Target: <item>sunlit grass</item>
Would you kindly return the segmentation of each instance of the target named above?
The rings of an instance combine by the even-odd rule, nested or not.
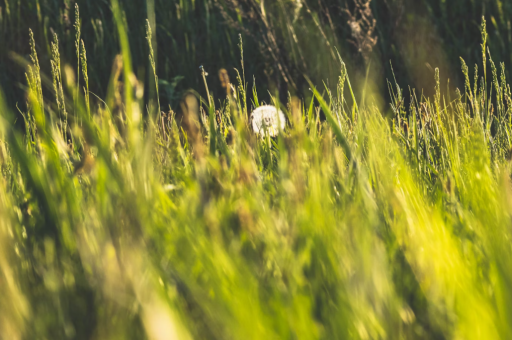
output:
[[[22,112],[25,128],[22,133],[13,126],[13,116],[2,106],[0,153],[3,177],[0,186],[0,325],[2,333],[10,339],[397,339],[508,339],[511,335],[510,287],[512,283],[510,233],[512,202],[510,175],[511,92],[504,78],[499,79],[492,63],[492,79],[471,83],[466,65],[462,65],[467,87],[451,99],[441,93],[438,69],[434,98],[412,96],[407,109],[402,88],[391,82],[393,119],[386,119],[372,101],[358,102],[345,65],[341,60],[337,93],[322,93],[310,82],[314,97],[310,103],[291,96],[288,103],[280,103],[277,95],[269,100],[287,116],[285,129],[279,133],[255,135],[249,118],[251,110],[264,101],[246,82],[243,58],[236,88],[224,77],[226,96],[219,100],[209,95],[206,71],[202,69],[208,99],[190,92],[183,98],[180,119],[174,111],[160,112],[157,68],[151,43],[152,29],[146,22],[147,50],[156,95],[145,102],[143,86],[132,71],[127,27],[116,0],[112,2],[122,54],[114,60],[107,98],[99,99],[89,91],[86,51],[80,33],[75,34],[78,70],[61,64],[57,35],[52,46],[52,87],[45,88],[33,34],[27,78],[28,105]],[[484,42],[481,51],[491,59]]]

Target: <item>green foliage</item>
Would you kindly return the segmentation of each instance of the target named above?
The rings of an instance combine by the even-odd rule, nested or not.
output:
[[[411,90],[408,108],[399,82],[389,83],[393,116],[388,120],[371,100],[356,101],[358,91],[350,81],[351,71],[339,56],[335,94],[326,85],[324,94],[307,78],[314,97],[308,104],[292,95],[284,106],[276,95],[270,99],[288,115],[286,129],[273,138],[252,133],[249,94],[255,107],[263,102],[255,87],[248,93],[245,75],[250,62],[242,60],[236,89],[224,78],[225,92],[217,103],[208,86],[205,68],[201,69],[207,100],[190,91],[182,99],[180,117],[173,111],[144,116],[148,96],[134,73],[125,11],[117,0],[111,3],[121,54],[115,59],[104,100],[89,91],[89,71],[84,47],[89,36],[80,33],[80,19],[75,25],[76,70],[62,65],[57,34],[51,45],[52,86],[43,89],[45,67],[38,57],[36,40],[30,30],[30,61],[27,66],[27,107],[21,111],[25,124],[23,132],[16,128],[5,99],[0,92],[0,290],[0,334],[7,339],[465,339],[509,339],[512,335],[511,213],[512,209],[511,170],[512,98],[503,63],[500,77],[486,45],[487,34],[484,20],[482,51],[492,70],[492,85],[476,71],[472,85],[467,64],[462,60],[465,93],[442,91],[440,68],[433,73],[433,97],[418,96]],[[145,25],[145,58],[149,58],[158,97],[158,79],[149,20]],[[81,70],[84,89],[71,78]],[[241,59],[248,55],[239,36]],[[345,83],[351,96],[345,99]]]
[[[244,68],[248,83],[255,76],[260,94],[280,92],[282,102],[289,93],[310,98],[309,86],[303,75],[307,75],[317,84],[325,81],[332,92],[336,84],[332,76],[339,72],[338,50],[352,72],[351,83],[358,94],[366,82],[364,75],[370,68],[370,94],[387,96],[386,79],[393,78],[388,62],[392,59],[398,83],[410,85],[430,96],[434,94],[433,70],[426,63],[440,68],[440,74],[462,89],[463,79],[457,71],[458,57],[462,56],[470,66],[483,63],[479,37],[481,17],[486,14],[488,32],[487,45],[492,46],[494,58],[509,64],[512,60],[512,27],[508,22],[512,14],[512,5],[506,1],[446,0],[417,1],[413,0],[309,0],[305,1],[287,0],[262,1],[258,0],[189,0],[136,2],[127,0],[119,0],[118,6],[127,25],[134,71],[148,92],[157,87],[153,82],[154,75],[148,62],[148,47],[145,33],[146,19],[150,20],[155,63],[158,68],[159,96],[148,97],[146,105],[153,109],[159,100],[163,111],[170,105],[178,108],[180,96],[190,89],[202,89],[202,80],[196,69],[202,64],[212,75],[224,67],[232,79],[236,78],[235,68],[240,69],[240,55],[235,47],[241,34],[244,40]],[[61,0],[48,1],[34,0],[15,1],[9,0],[0,4],[0,83],[4,90],[8,106],[15,112],[16,103],[25,104],[25,95],[20,76],[25,70],[16,63],[12,53],[22,56],[30,55],[27,32],[31,27],[36,34],[39,53],[44,53],[43,72],[50,75],[50,65],[47,59],[55,32],[59,36],[62,65],[79,65],[76,58],[80,53],[82,38],[88,53],[90,91],[102,98],[107,96],[112,61],[119,52],[120,37],[117,33],[111,1]],[[210,92],[218,99],[224,91],[214,78],[209,85]],[[83,78],[77,73],[77,90],[83,91]],[[170,84],[168,90],[161,82]],[[173,86],[175,79],[183,79]]]

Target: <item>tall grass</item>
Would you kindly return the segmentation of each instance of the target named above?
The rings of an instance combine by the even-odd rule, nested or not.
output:
[[[274,138],[253,135],[247,114],[263,100],[254,87],[251,94],[245,79],[247,59],[243,60],[234,93],[225,77],[226,93],[219,97],[189,93],[184,99],[181,119],[170,109],[145,106],[144,87],[134,73],[125,17],[118,1],[111,2],[122,53],[114,59],[106,97],[89,97],[86,35],[76,34],[76,68],[61,64],[58,37],[52,42],[51,81],[46,88],[40,48],[31,34],[27,86],[28,106],[22,110],[25,130],[14,128],[14,119],[1,96],[0,144],[2,173],[0,192],[0,334],[9,339],[318,339],[509,339],[512,331],[510,217],[512,210],[510,172],[511,94],[503,64],[500,78],[486,46],[485,25],[480,29],[485,42],[481,48],[493,76],[475,72],[473,83],[465,61],[461,67],[466,86],[462,91],[441,92],[441,73],[435,70],[433,97],[420,96],[411,90],[407,108],[404,91],[397,82],[390,83],[393,117],[390,121],[370,99],[357,102],[360,93],[351,87],[351,69],[339,64],[337,93],[310,83],[314,98],[307,102],[292,96],[283,104],[276,95],[270,101],[287,113],[286,130]],[[159,85],[149,22],[141,24],[148,42],[144,50],[152,69],[155,87]],[[207,94],[214,77],[203,75]]]
[[[489,39],[495,59],[511,64],[512,29],[508,19],[512,14],[512,7],[507,1],[441,0],[418,1],[414,0],[280,0],[272,1],[246,0],[194,0],[137,2],[120,0],[119,5],[128,24],[133,70],[149,94],[154,77],[147,55],[145,28],[147,17],[153,27],[152,42],[155,48],[154,60],[158,68],[159,98],[162,108],[178,107],[182,95],[190,88],[202,89],[202,81],[196,70],[201,64],[212,73],[224,67],[235,80],[234,67],[239,68],[239,55],[235,45],[241,32],[245,42],[245,69],[251,84],[250,76],[255,76],[262,94],[279,92],[285,102],[288,93],[310,98],[309,86],[303,75],[307,75],[317,83],[325,82],[332,91],[336,88],[336,78],[331,78],[339,69],[336,50],[340,52],[352,74],[353,86],[360,94],[368,71],[370,75],[370,87],[387,98],[386,79],[393,79],[388,61],[393,61],[396,79],[432,97],[434,90],[433,69],[439,66],[444,84],[449,77],[452,85],[462,87],[463,79],[458,71],[458,57],[463,56],[469,65],[482,64],[478,35],[481,16],[485,15],[488,21]],[[20,76],[25,71],[14,62],[13,53],[27,57],[30,53],[27,37],[29,27],[35,32],[45,74],[50,74],[50,55],[53,32],[59,35],[62,64],[76,65],[82,38],[88,53],[90,92],[104,98],[107,93],[112,61],[118,53],[119,39],[110,1],[60,0],[3,0],[0,5],[0,84],[4,90],[8,106],[16,113],[16,103],[25,103],[24,86],[20,86]],[[223,91],[218,81],[210,80],[210,90],[218,99]],[[146,106],[151,101],[156,103],[156,96],[147,97]],[[74,5],[80,5],[80,13],[76,12]]]

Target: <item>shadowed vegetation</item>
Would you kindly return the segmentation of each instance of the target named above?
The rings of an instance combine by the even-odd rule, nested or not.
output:
[[[325,81],[332,91],[336,87],[338,67],[337,49],[353,74],[354,87],[359,93],[365,84],[369,66],[370,84],[375,93],[385,97],[384,103],[389,102],[386,79],[394,79],[388,63],[392,61],[398,82],[416,88],[431,97],[434,93],[434,68],[440,68],[443,88],[449,78],[453,87],[462,87],[464,80],[460,75],[458,59],[461,55],[469,65],[481,64],[479,30],[482,14],[487,18],[490,43],[495,59],[507,63],[512,62],[512,30],[509,19],[512,15],[512,4],[502,0],[371,0],[175,0],[171,1],[151,0],[140,2],[120,0],[119,5],[128,30],[134,72],[145,85],[146,93],[154,88],[146,51],[145,23],[148,18],[154,32],[152,39],[159,79],[161,107],[166,110],[169,104],[176,109],[183,94],[189,89],[200,89],[203,83],[197,68],[202,65],[213,74],[224,67],[233,80],[236,76],[235,68],[239,68],[238,35],[242,34],[245,44],[245,68],[249,84],[254,76],[262,94],[279,92],[285,102],[287,91],[300,97],[311,95],[304,74],[318,83]],[[27,34],[29,27],[33,30],[44,74],[50,74],[51,43],[54,33],[58,33],[62,64],[76,65],[74,3],[80,5],[82,38],[89,55],[90,90],[103,99],[107,94],[112,61],[119,52],[119,36],[116,32],[111,3],[107,1],[39,0],[1,0],[0,6],[0,81],[9,107],[16,113],[15,104],[25,104],[23,70],[13,58],[12,53],[25,57],[29,55]],[[210,89],[217,99],[223,92],[218,79],[210,79]]]

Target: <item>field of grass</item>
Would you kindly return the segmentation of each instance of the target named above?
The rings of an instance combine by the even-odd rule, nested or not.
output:
[[[152,89],[145,36],[146,17],[153,28],[153,44],[160,85],[160,101],[166,111],[169,105],[176,110],[183,94],[190,88],[200,90],[204,85],[197,68],[202,64],[213,76],[224,67],[233,80],[237,76],[232,67],[239,68],[238,35],[243,34],[247,82],[252,85],[254,75],[260,94],[267,98],[267,89],[273,94],[278,90],[284,103],[287,92],[300,97],[310,97],[309,86],[303,75],[307,75],[317,84],[327,83],[334,91],[339,71],[338,50],[352,75],[352,85],[359,94],[366,83],[365,76],[370,65],[370,88],[385,98],[378,106],[388,115],[387,79],[395,77],[400,85],[413,87],[429,96],[434,96],[434,68],[440,68],[443,87],[448,77],[452,86],[462,88],[464,79],[460,72],[459,56],[463,57],[471,69],[474,64],[482,64],[479,33],[482,15],[487,18],[490,45],[495,60],[512,63],[512,2],[500,0],[207,0],[118,0],[129,36],[133,70],[139,80],[144,83],[146,94]],[[13,55],[29,58],[28,30],[33,30],[43,73],[50,75],[51,42],[54,32],[58,34],[62,64],[76,65],[74,20],[74,3],[80,5],[82,37],[88,53],[90,91],[102,98],[106,98],[113,60],[119,52],[119,40],[109,0],[0,0],[0,86],[10,109],[17,113],[16,104],[25,105],[24,68]],[[217,99],[224,95],[218,79],[210,76],[210,91]],[[512,75],[507,67],[506,74],[509,79]],[[394,74],[388,65],[392,61]]]
[[[280,86],[254,84],[254,47],[238,36],[227,45],[237,62],[237,71],[220,72],[220,86],[210,86],[217,78],[217,69],[205,63],[201,70],[191,61],[191,90],[178,94],[163,94],[170,84],[159,80],[159,48],[154,34],[165,31],[150,17],[138,27],[128,23],[122,2],[111,0],[112,26],[103,33],[110,43],[100,64],[94,50],[85,42],[92,34],[80,30],[88,19],[77,6],[68,10],[74,19],[68,31],[26,32],[26,59],[20,51],[9,56],[26,69],[26,79],[17,79],[26,101],[11,104],[17,90],[0,90],[0,339],[490,339],[512,339],[512,139],[512,96],[504,64],[493,63],[485,21],[480,21],[475,51],[477,66],[458,58],[461,90],[444,86],[443,74],[433,63],[432,86],[424,91],[408,90],[391,75],[387,84],[392,104],[383,106],[370,83],[356,87],[351,65],[335,52],[325,69],[331,84],[303,75],[307,96],[300,91],[278,92]],[[254,134],[249,118],[252,111],[265,103],[277,106],[286,114],[286,126],[276,137]],[[148,66],[145,72],[134,67],[144,54]],[[65,52],[60,37],[74,42]],[[175,51],[184,59],[194,52]]]

